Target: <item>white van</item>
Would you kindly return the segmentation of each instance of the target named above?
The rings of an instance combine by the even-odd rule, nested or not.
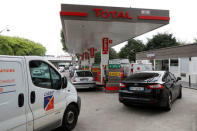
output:
[[[72,130],[75,126],[77,122],[79,113],[80,111],[81,101],[77,94],[76,90],[72,84],[67,81],[66,77],[62,77],[61,75],[53,65],[42,57],[29,56],[25,57],[4,56],[0,56],[0,131],[33,131],[50,130],[61,126],[65,130]]]
[[[152,63],[131,63],[131,74],[138,73],[144,71],[153,71],[153,67]]]

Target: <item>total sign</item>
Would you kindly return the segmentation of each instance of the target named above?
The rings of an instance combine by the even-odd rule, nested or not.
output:
[[[90,58],[94,58],[95,56],[95,52],[98,50],[96,49],[92,47],[93,48],[89,48],[88,50],[90,53]]]
[[[108,37],[104,37],[102,40],[102,48],[101,59],[102,57],[101,61],[102,65],[108,65],[109,57],[109,44],[112,44],[112,39],[111,41]]]
[[[130,16],[129,13],[130,12],[124,12],[120,11],[122,12],[112,11],[104,10],[99,8],[95,8],[93,9],[96,13],[97,18],[98,17],[107,18],[112,17],[114,19],[124,18],[125,19],[132,19],[134,18]]]
[[[109,44],[112,44],[112,40],[109,40],[109,38],[105,37],[102,39],[102,54],[108,54],[109,52]]]
[[[95,61],[95,57],[94,59],[95,55],[95,52],[98,50],[96,49],[92,47],[93,48],[89,48],[88,50],[90,54],[90,66],[92,66]]]

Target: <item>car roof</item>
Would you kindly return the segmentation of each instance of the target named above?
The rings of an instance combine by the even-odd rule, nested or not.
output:
[[[18,56],[4,55],[0,55],[0,58],[16,58],[29,59],[34,59],[43,60],[47,60],[47,58],[43,56]]]
[[[142,72],[155,73],[165,73],[167,71],[142,71]]]
[[[157,73],[163,75],[167,72],[165,71],[143,71],[138,73]]]
[[[86,71],[90,72],[92,71],[84,70],[76,70],[76,72]]]

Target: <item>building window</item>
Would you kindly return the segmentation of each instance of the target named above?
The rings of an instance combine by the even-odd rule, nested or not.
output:
[[[171,59],[170,62],[170,66],[178,66],[178,59]]]

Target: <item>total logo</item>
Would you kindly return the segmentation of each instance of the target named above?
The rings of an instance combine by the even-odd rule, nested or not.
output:
[[[110,18],[117,19],[121,18],[128,19],[132,19],[134,18],[130,16],[129,13],[130,12],[124,12],[110,11],[97,8],[92,9],[96,12],[96,16],[98,17],[107,18],[112,17]]]
[[[51,92],[46,92],[44,95],[44,110],[47,111],[54,109],[54,94],[53,96],[54,91],[49,91]]]

